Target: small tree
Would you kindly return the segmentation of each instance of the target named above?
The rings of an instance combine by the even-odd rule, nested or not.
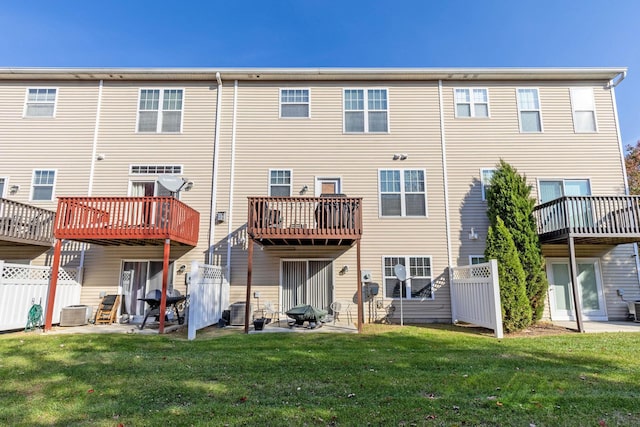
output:
[[[526,177],[519,174],[516,169],[501,159],[497,169],[492,177],[490,186],[487,193],[488,215],[491,226],[496,227],[498,217],[503,219],[505,225],[512,235],[522,267],[526,276],[526,292],[533,315],[533,321],[540,320],[543,314],[545,297],[548,287],[548,283],[544,269],[544,262],[537,232],[536,222],[533,216],[535,201],[531,196],[531,188],[526,182]]]
[[[500,286],[500,293],[503,325],[506,332],[516,331],[524,328],[531,324],[532,314],[531,308],[527,298],[525,282],[526,278],[525,273],[519,259],[517,250],[511,234],[500,217],[496,217],[496,226],[489,226],[485,255],[486,259],[496,259],[498,263],[498,271]]]
[[[635,146],[629,145],[625,147],[627,152],[625,156],[625,163],[629,187],[629,194],[634,195],[640,195],[640,139]]]

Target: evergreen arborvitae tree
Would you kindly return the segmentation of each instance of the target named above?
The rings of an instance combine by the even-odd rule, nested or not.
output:
[[[517,250],[511,234],[500,217],[496,217],[496,226],[489,226],[485,254],[486,259],[496,259],[498,263],[498,269],[503,326],[506,332],[521,330],[531,324],[532,316],[531,308],[527,298],[525,282],[525,273],[519,259]]]
[[[545,297],[548,287],[548,283],[544,269],[544,264],[533,212],[535,201],[531,196],[531,188],[526,182],[526,177],[519,175],[516,169],[501,159],[497,169],[493,176],[487,193],[488,215],[491,226],[495,227],[498,217],[502,218],[513,238],[519,258],[526,275],[526,291],[533,315],[533,322],[540,320],[543,314]]]

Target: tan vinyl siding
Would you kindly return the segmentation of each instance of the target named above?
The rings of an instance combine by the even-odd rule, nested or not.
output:
[[[315,178],[321,176],[341,177],[342,191],[349,197],[363,197],[362,269],[373,271],[374,281],[381,283],[381,294],[377,297],[382,298],[382,255],[423,255],[432,257],[434,276],[443,274],[447,266],[443,187],[437,87],[435,83],[414,84],[387,82],[383,85],[360,82],[330,83],[304,82],[294,85],[280,82],[270,83],[239,82],[238,86],[232,230],[240,230],[246,224],[248,196],[268,195],[268,169],[292,169],[292,195],[297,196],[304,184],[309,187],[309,195],[315,194]],[[252,281],[255,288],[280,286],[280,258],[309,258],[328,257],[334,259],[334,273],[337,299],[352,299],[357,288],[355,248],[296,248],[292,252],[255,248]],[[425,169],[426,175],[428,218],[380,218],[378,211],[378,169]],[[380,134],[343,134],[342,111],[343,88],[366,88],[371,87],[388,88],[390,133]],[[296,87],[308,88],[310,92],[311,119],[279,119],[279,89]],[[232,297],[243,297],[247,267],[246,242],[233,245],[231,271]],[[424,317],[450,318],[448,286],[436,291],[435,299],[423,302],[416,310]],[[230,153],[222,148],[219,175],[218,210],[224,210],[228,192],[225,180],[230,172]],[[232,129],[233,87],[230,82],[224,87],[223,128]],[[215,228],[217,259],[226,260],[226,223]],[[231,133],[222,132],[222,147],[231,147]],[[408,159],[402,162],[392,160],[393,153],[408,153]],[[350,272],[343,277],[336,274],[344,263],[350,265]],[[268,292],[273,296],[277,289]]]
[[[0,92],[2,99],[0,106],[0,139],[2,143],[2,176],[9,177],[10,185],[20,185],[20,190],[10,198],[18,202],[29,203],[33,169],[57,169],[54,196],[66,196],[85,195],[88,182],[97,105],[98,82],[61,82],[55,81],[39,82],[35,81],[13,82],[0,82]],[[55,118],[22,118],[27,88],[43,88],[57,88]],[[37,206],[50,209],[55,209],[55,200],[50,202],[44,201],[32,202]]]

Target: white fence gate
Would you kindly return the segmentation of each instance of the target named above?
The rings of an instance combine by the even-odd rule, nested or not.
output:
[[[191,266],[191,270],[189,274],[189,296],[188,329],[188,339],[191,340],[195,339],[197,330],[216,324],[221,319],[223,310],[229,306],[229,284],[224,276],[222,267],[203,264],[194,261]]]
[[[46,267],[17,264],[10,264],[0,260],[0,331],[26,328],[28,313],[33,303],[39,303],[43,309],[43,318],[46,310],[48,291],[51,274],[51,267]],[[58,275],[58,282],[53,314],[53,323],[59,323],[61,309],[66,306],[79,304],[81,287],[80,278],[80,269],[60,269]]]
[[[493,329],[497,338],[503,338],[503,328],[500,297],[498,275],[498,267],[496,259],[486,263],[452,268],[451,298],[452,318],[454,322],[461,321],[488,328]]]

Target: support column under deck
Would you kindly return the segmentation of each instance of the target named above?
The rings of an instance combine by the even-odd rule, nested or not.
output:
[[[162,334],[164,333],[165,319],[166,305],[168,282],[169,259],[170,253],[170,239],[166,239],[164,245],[163,268],[162,290],[160,306],[159,319],[159,333]]]
[[[357,287],[358,319],[357,328],[359,333],[362,333],[363,327],[364,310],[363,309],[363,299],[361,277],[361,248],[360,239],[358,239],[356,243],[357,247],[357,280],[358,282]]]
[[[585,332],[582,317],[582,313],[580,300],[579,295],[579,289],[577,271],[577,266],[575,252],[575,247],[574,238],[570,235],[568,239],[568,244],[570,261],[569,265],[571,277],[572,289],[575,311],[577,327],[579,332]]]
[[[248,254],[247,278],[246,295],[244,331],[247,334],[249,330],[250,306],[251,293],[252,275],[253,251],[254,241],[250,239],[249,241]]]
[[[54,247],[54,255],[52,263],[51,275],[48,292],[44,331],[48,331],[51,330],[55,299],[58,277],[61,252],[62,239],[56,239]]]

